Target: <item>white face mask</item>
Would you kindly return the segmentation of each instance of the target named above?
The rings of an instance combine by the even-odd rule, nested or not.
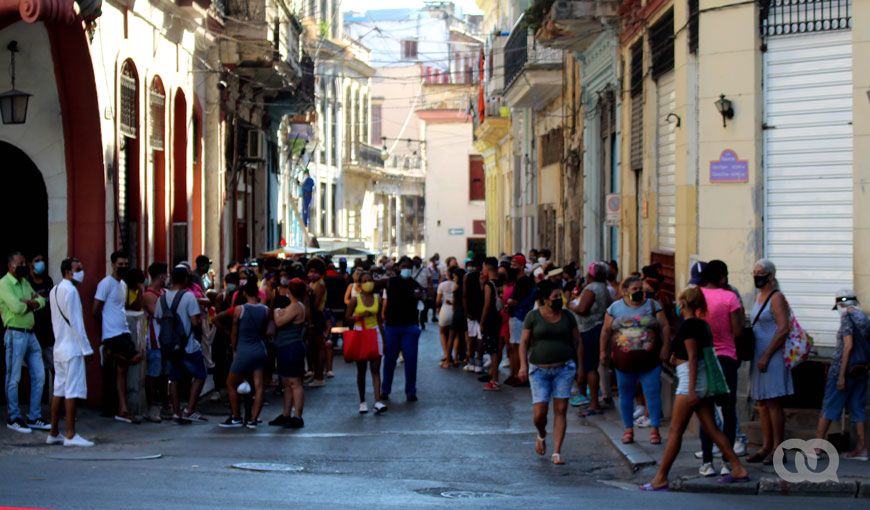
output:
[[[841,317],[845,316],[848,312],[848,307],[838,307],[837,310],[839,314]]]
[[[78,283],[82,283],[84,279],[85,275],[84,270],[79,270],[81,271],[77,271],[72,274],[72,280]]]

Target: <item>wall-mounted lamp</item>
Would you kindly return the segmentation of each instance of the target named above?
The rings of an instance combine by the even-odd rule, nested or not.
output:
[[[26,120],[27,109],[29,100],[31,94],[24,92],[15,89],[15,55],[19,50],[17,45],[17,41],[13,40],[6,46],[11,55],[11,62],[10,69],[12,90],[0,94],[0,114],[3,124],[23,124]]]
[[[675,127],[679,128],[681,125],[681,120],[680,116],[673,112],[668,114],[666,118],[666,122],[671,123],[671,119],[674,118],[676,119]]]
[[[868,99],[869,102],[870,100],[870,90],[869,88],[866,92]]]
[[[727,99],[724,94],[720,94],[720,98],[714,103],[717,109],[722,116],[723,120],[723,127],[727,127],[727,119],[733,119],[734,115],[733,104],[731,100]]]

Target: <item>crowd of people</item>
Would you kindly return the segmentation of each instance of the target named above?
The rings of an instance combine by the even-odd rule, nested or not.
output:
[[[437,324],[442,352],[439,367],[473,373],[486,391],[500,391],[503,385],[530,388],[536,452],[561,465],[569,406],[575,406],[582,418],[616,410],[623,424],[623,443],[635,442],[635,427],[649,428],[649,443],[662,444],[662,369],[672,372],[678,381],[668,439],[658,473],[643,490],[663,490],[691,415],[698,415],[701,426],[700,474],[731,483],[749,480],[740,457],[746,454],[736,410],[740,361],[751,361],[750,393],[760,418],[763,443],[744,461],[770,464],[784,434],[783,399],[795,392],[784,352],[793,314],[777,282],[775,264],[763,258],[754,265],[755,297],[747,314],[740,293],[729,284],[727,264],[717,260],[692,264],[689,286],[671,300],[661,265],[651,265],[620,280],[617,262],[594,261],[582,269],[573,263],[557,266],[548,250],[489,258],[469,253],[466,259],[362,257],[352,263],[320,256],[259,260],[251,264],[231,263],[219,282],[206,256],[173,266],[155,261],[144,271],[129,267],[129,257],[121,251],[111,254],[111,273],[98,282],[92,313],[99,326],[106,406],[117,421],[138,423],[126,400],[128,372],[131,366],[146,363],[147,421],[172,420],[180,425],[208,419],[196,410],[209,372],[216,386],[209,399],[228,403],[229,415],[219,426],[229,428],[258,428],[267,390],[283,396],[283,409],[268,425],[301,429],[306,389],[323,387],[334,376],[333,357],[345,330],[375,330],[377,354],[356,362],[359,414],[387,412],[392,395],[395,370],[403,364],[405,400],[417,402],[418,345],[422,329]],[[85,330],[79,285],[86,278],[81,261],[71,257],[60,263],[62,281],[56,286],[47,275],[44,257],[36,256],[29,263],[17,252],[8,257],[8,273],[0,281],[0,309],[5,329],[8,428],[16,431],[49,430],[47,443],[82,446],[94,444],[75,433],[75,400],[87,397],[84,357],[94,353]],[[844,456],[866,460],[865,421],[870,324],[852,290],[838,291],[834,307],[842,316],[817,433],[821,439],[846,408],[857,429],[857,448]],[[18,388],[23,362],[30,371],[31,400],[26,420],[19,409]],[[128,310],[143,311],[147,324],[144,348],[135,342],[128,325]],[[44,362],[53,378],[50,423],[41,414]],[[552,449],[547,449],[549,406],[553,406]],[[60,414],[67,416],[65,434],[59,432]],[[370,376],[374,400],[368,400],[367,381]],[[718,470],[713,465],[716,454],[724,459]],[[508,374],[502,381],[503,354]]]

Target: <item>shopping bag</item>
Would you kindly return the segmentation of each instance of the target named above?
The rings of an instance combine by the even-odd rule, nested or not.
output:
[[[707,390],[706,397],[714,397],[729,394],[730,390],[720,364],[713,347],[704,347],[703,352],[707,381]]]
[[[376,329],[363,329],[361,330],[349,330],[343,333],[343,354],[345,361],[349,362],[356,361],[365,361],[379,358],[380,354],[378,340],[378,333]]]
[[[793,312],[790,312],[790,328],[788,336],[785,343],[784,354],[785,366],[791,370],[807,359],[813,346],[813,339],[799,324]]]

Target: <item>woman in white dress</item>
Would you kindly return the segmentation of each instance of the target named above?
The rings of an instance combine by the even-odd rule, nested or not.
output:
[[[451,351],[449,343],[450,334],[450,330],[453,320],[453,311],[454,295],[457,284],[449,278],[438,285],[437,290],[436,305],[440,310],[439,317],[440,338],[444,356],[441,361],[440,368],[447,368],[451,366]]]

